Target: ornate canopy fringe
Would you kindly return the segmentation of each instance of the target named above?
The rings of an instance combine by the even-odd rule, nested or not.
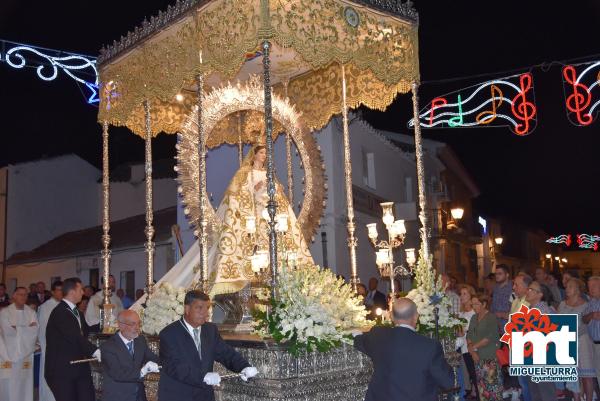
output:
[[[339,64],[345,64],[348,93],[347,104],[351,108],[362,104],[371,108],[383,110],[392,102],[396,94],[410,91],[410,83],[419,81],[417,23],[416,14],[407,2],[398,6],[396,1],[291,0],[281,1],[251,0],[226,0],[200,1],[184,0],[104,51],[100,58],[101,102],[98,119],[114,125],[129,127],[135,134],[144,135],[144,116],[142,102],[147,99],[150,105],[152,134],[178,132],[191,108],[195,86],[194,76],[200,72],[205,74],[206,94],[229,81],[242,82],[262,70],[259,43],[267,37],[273,44],[271,56],[272,79],[275,93],[283,95],[286,84],[288,97],[302,115],[302,124],[312,130],[322,128],[333,115],[341,112],[341,80]],[[219,141],[218,135],[212,135],[213,144]],[[178,102],[176,94],[184,95]]]

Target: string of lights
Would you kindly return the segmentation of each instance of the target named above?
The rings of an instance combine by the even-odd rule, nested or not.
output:
[[[530,134],[535,128],[537,124],[537,112],[533,84],[533,77],[531,73],[524,73],[492,80],[475,85],[435,98],[419,112],[420,123],[422,128],[446,127],[451,128],[462,127],[507,126],[517,135],[522,136]],[[409,127],[414,126],[414,118],[409,121]],[[449,102],[451,98],[456,98],[456,102]]]
[[[562,71],[563,82],[563,86],[565,94],[565,104],[569,121],[576,126],[586,126],[591,124],[594,120],[600,109],[600,89],[596,88],[600,85],[600,61],[565,66]]]
[[[88,56],[57,50],[22,44],[4,40],[0,40],[0,63],[4,63],[10,67],[17,69],[30,68],[34,68],[39,79],[46,81],[53,81],[59,76],[59,72],[63,73],[85,89],[87,103],[95,105],[99,102],[98,93],[99,81],[99,77],[95,58]]]
[[[597,251],[599,247],[600,239],[600,235],[584,234],[577,234],[576,237],[577,246],[581,249],[591,249]],[[562,234],[555,237],[551,237],[544,242],[557,245],[563,244],[567,247],[571,246],[572,242],[572,238],[571,234]]]
[[[546,243],[555,244],[565,244],[567,247],[571,245],[572,241],[571,236],[570,234],[563,234],[556,237],[552,237],[547,240],[546,239]]]
[[[423,128],[491,127],[506,126],[510,127],[512,132],[520,136],[528,135],[535,129],[537,112],[533,90],[532,71],[539,68],[546,73],[553,66],[562,66],[562,74],[565,109],[569,121],[576,126],[586,126],[592,124],[600,111],[600,60],[577,62],[599,57],[600,53],[568,60],[547,62],[516,69],[435,80],[423,80],[422,84],[440,84],[507,74],[514,75],[493,79],[436,97],[422,110],[419,119]],[[510,93],[514,88],[513,97],[505,96],[507,88]],[[519,86],[512,82],[519,76]],[[454,103],[449,103],[448,98],[458,100]],[[414,126],[412,118],[407,125]]]
[[[598,249],[598,242],[600,242],[600,236],[596,235],[584,234],[578,234],[577,237],[577,241],[579,248],[586,249],[592,249],[595,251],[599,250]]]

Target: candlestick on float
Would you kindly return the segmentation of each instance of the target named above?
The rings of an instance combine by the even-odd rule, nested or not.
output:
[[[369,239],[376,250],[376,263],[382,277],[389,277],[390,281],[390,289],[392,296],[390,299],[390,311],[395,291],[395,285],[394,280],[397,275],[404,277],[411,275],[410,271],[416,260],[413,247],[406,250],[406,259],[409,269],[401,265],[395,266],[393,250],[403,245],[406,233],[404,220],[396,220],[394,216],[394,202],[385,202],[380,204],[382,208],[382,220],[386,228],[388,236],[388,240],[378,240],[379,234],[377,228],[377,223],[371,223],[366,225]]]

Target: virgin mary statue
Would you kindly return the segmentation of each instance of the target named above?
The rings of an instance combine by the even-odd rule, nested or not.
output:
[[[245,158],[240,168],[233,177],[217,210],[211,218],[211,227],[208,244],[208,279],[211,296],[239,291],[255,278],[251,262],[253,255],[268,251],[268,229],[266,207],[268,201],[266,171],[264,167],[266,156],[266,148],[262,145],[254,145]],[[297,219],[280,183],[276,180],[277,223],[284,226],[287,219],[287,232],[278,234],[278,261],[289,260],[292,254],[297,267],[313,263],[307,244],[297,223]],[[167,282],[175,286],[188,288],[198,284],[200,270],[198,240],[179,262],[165,274],[158,283]]]

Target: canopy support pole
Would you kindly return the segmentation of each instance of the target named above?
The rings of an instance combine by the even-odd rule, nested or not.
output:
[[[197,92],[197,115],[198,137],[198,163],[200,187],[199,192],[199,207],[200,213],[198,225],[198,230],[200,253],[200,273],[198,285],[204,292],[208,293],[208,238],[207,231],[208,223],[206,210],[207,206],[206,193],[206,138],[203,121],[203,97],[204,77],[201,73],[196,76]]]
[[[429,260],[431,257],[429,245],[429,228],[426,210],[427,210],[427,202],[426,185],[423,155],[423,151],[421,129],[419,117],[419,108],[418,83],[413,82],[411,87],[412,93],[413,113],[415,124],[414,123],[415,141],[415,150],[417,170],[418,195],[419,199],[419,219],[421,223],[420,234],[422,256]]]
[[[109,165],[109,124],[105,120],[102,125],[103,129],[102,154],[102,196],[103,202],[102,211],[103,221],[102,226],[103,230],[102,241],[103,247],[101,254],[103,265],[103,305],[110,304],[110,288],[109,284],[110,266],[111,255],[110,244],[111,239],[109,234],[110,230],[110,188]]]
[[[155,245],[153,240],[155,232],[153,225],[153,192],[152,169],[152,140],[151,119],[150,108],[148,100],[144,100],[143,104],[145,115],[145,184],[146,192],[145,196],[146,208],[146,226],[145,230],[146,240],[145,248],[147,256],[147,266],[146,289],[148,294],[152,294],[154,283],[153,271],[154,273],[154,259]]]
[[[263,68],[265,121],[267,164],[266,168],[267,182],[267,191],[269,199],[267,203],[267,208],[270,220],[268,221],[269,229],[269,249],[271,277],[271,294],[274,299],[277,295],[278,270],[277,251],[277,234],[275,228],[275,218],[277,210],[277,204],[275,198],[276,191],[274,177],[273,142],[272,97],[270,75],[270,53],[271,45],[268,40],[264,40],[262,44],[263,54]]]
[[[351,272],[350,283],[354,291],[357,292],[357,285],[360,281],[357,271],[356,249],[358,244],[358,240],[355,236],[355,230],[356,228],[354,218],[353,198],[352,187],[352,171],[348,116],[347,97],[347,87],[346,80],[345,67],[342,63],[341,67],[342,81],[342,106],[343,128],[344,165],[345,186],[347,209],[347,225],[348,237],[347,241],[350,254],[350,264]]]

